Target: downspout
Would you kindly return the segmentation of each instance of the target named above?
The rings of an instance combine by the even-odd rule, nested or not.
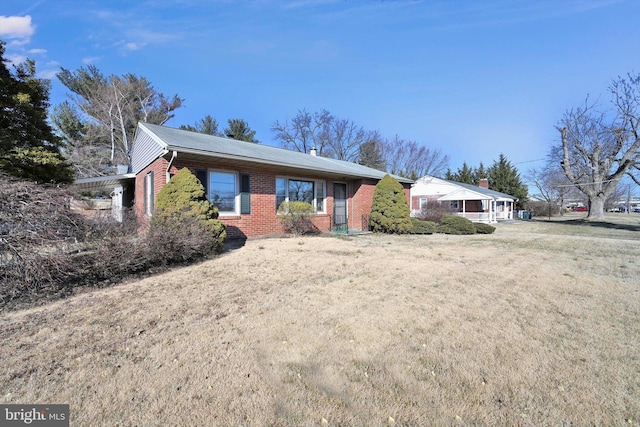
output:
[[[170,171],[174,161],[176,159],[177,155],[177,151],[174,150],[172,154],[172,156],[167,167],[166,172],[166,183],[168,183],[170,179]]]

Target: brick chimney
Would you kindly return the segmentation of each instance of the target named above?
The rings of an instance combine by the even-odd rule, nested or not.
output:
[[[489,187],[488,183],[488,179],[484,178],[486,179],[480,179],[478,183],[478,186],[481,187],[488,189]]]

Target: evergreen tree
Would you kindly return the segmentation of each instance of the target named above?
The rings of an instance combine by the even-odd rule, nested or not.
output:
[[[218,129],[218,124],[217,120],[210,115],[208,115],[201,119],[193,125],[182,125],[178,128],[180,129],[209,135],[218,136],[224,136]]]
[[[484,179],[488,179],[488,174],[482,162],[481,161],[479,167],[475,168],[474,167],[473,174],[474,179],[473,183],[476,185],[479,185],[480,180]]]
[[[503,154],[500,154],[498,161],[494,161],[493,165],[488,169],[489,189],[514,196],[518,198],[517,206],[523,207],[527,200],[528,196],[528,191],[527,187],[523,185],[519,172],[506,158]]]
[[[360,145],[359,149],[358,162],[359,164],[373,168],[378,170],[385,171],[386,169],[386,163],[381,151],[381,143],[374,139],[370,139],[372,140],[367,141]]]
[[[374,232],[393,233],[409,233],[412,229],[412,223],[410,217],[410,210],[404,190],[401,184],[387,173],[377,184],[374,191],[372,206],[372,210],[370,216],[370,226]]]
[[[191,221],[197,221],[206,231],[211,233],[211,242],[213,250],[219,250],[222,246],[226,237],[226,230],[224,224],[218,220],[218,209],[208,201],[205,195],[205,190],[201,183],[187,168],[183,168],[175,175],[169,181],[160,191],[157,197],[154,211],[151,222],[153,228],[179,228]]]
[[[0,169],[13,176],[39,182],[72,182],[73,172],[62,153],[63,142],[53,131],[47,120],[47,110],[49,106],[50,81],[36,78],[35,61],[27,60],[15,68],[15,73],[11,73],[7,66],[4,56],[6,43],[0,40]]]
[[[474,176],[474,170],[468,166],[469,165],[464,161],[462,168],[458,168],[457,172],[452,175],[449,170],[446,175],[451,177],[446,179],[458,182],[470,184],[476,184],[474,181],[475,177]]]
[[[256,143],[260,142],[255,138],[256,131],[251,130],[247,122],[241,119],[229,119],[228,122],[229,127],[224,129],[225,137],[241,141]]]

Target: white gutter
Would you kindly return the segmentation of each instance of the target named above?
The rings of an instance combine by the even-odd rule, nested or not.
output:
[[[177,155],[177,151],[174,150],[171,158],[168,164],[166,171],[166,183],[168,183],[170,179],[170,170],[175,159],[176,159]]]

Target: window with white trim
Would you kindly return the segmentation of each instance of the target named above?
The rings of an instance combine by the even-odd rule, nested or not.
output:
[[[276,212],[282,202],[302,201],[311,204],[318,213],[325,213],[326,185],[325,181],[317,180],[311,180],[292,178],[276,177]]]
[[[422,210],[426,209],[427,205],[427,198],[420,198],[419,201],[419,208]]]
[[[233,172],[219,171],[209,170],[208,191],[208,200],[217,207],[220,215],[232,215],[238,213],[238,184],[237,173]]]

